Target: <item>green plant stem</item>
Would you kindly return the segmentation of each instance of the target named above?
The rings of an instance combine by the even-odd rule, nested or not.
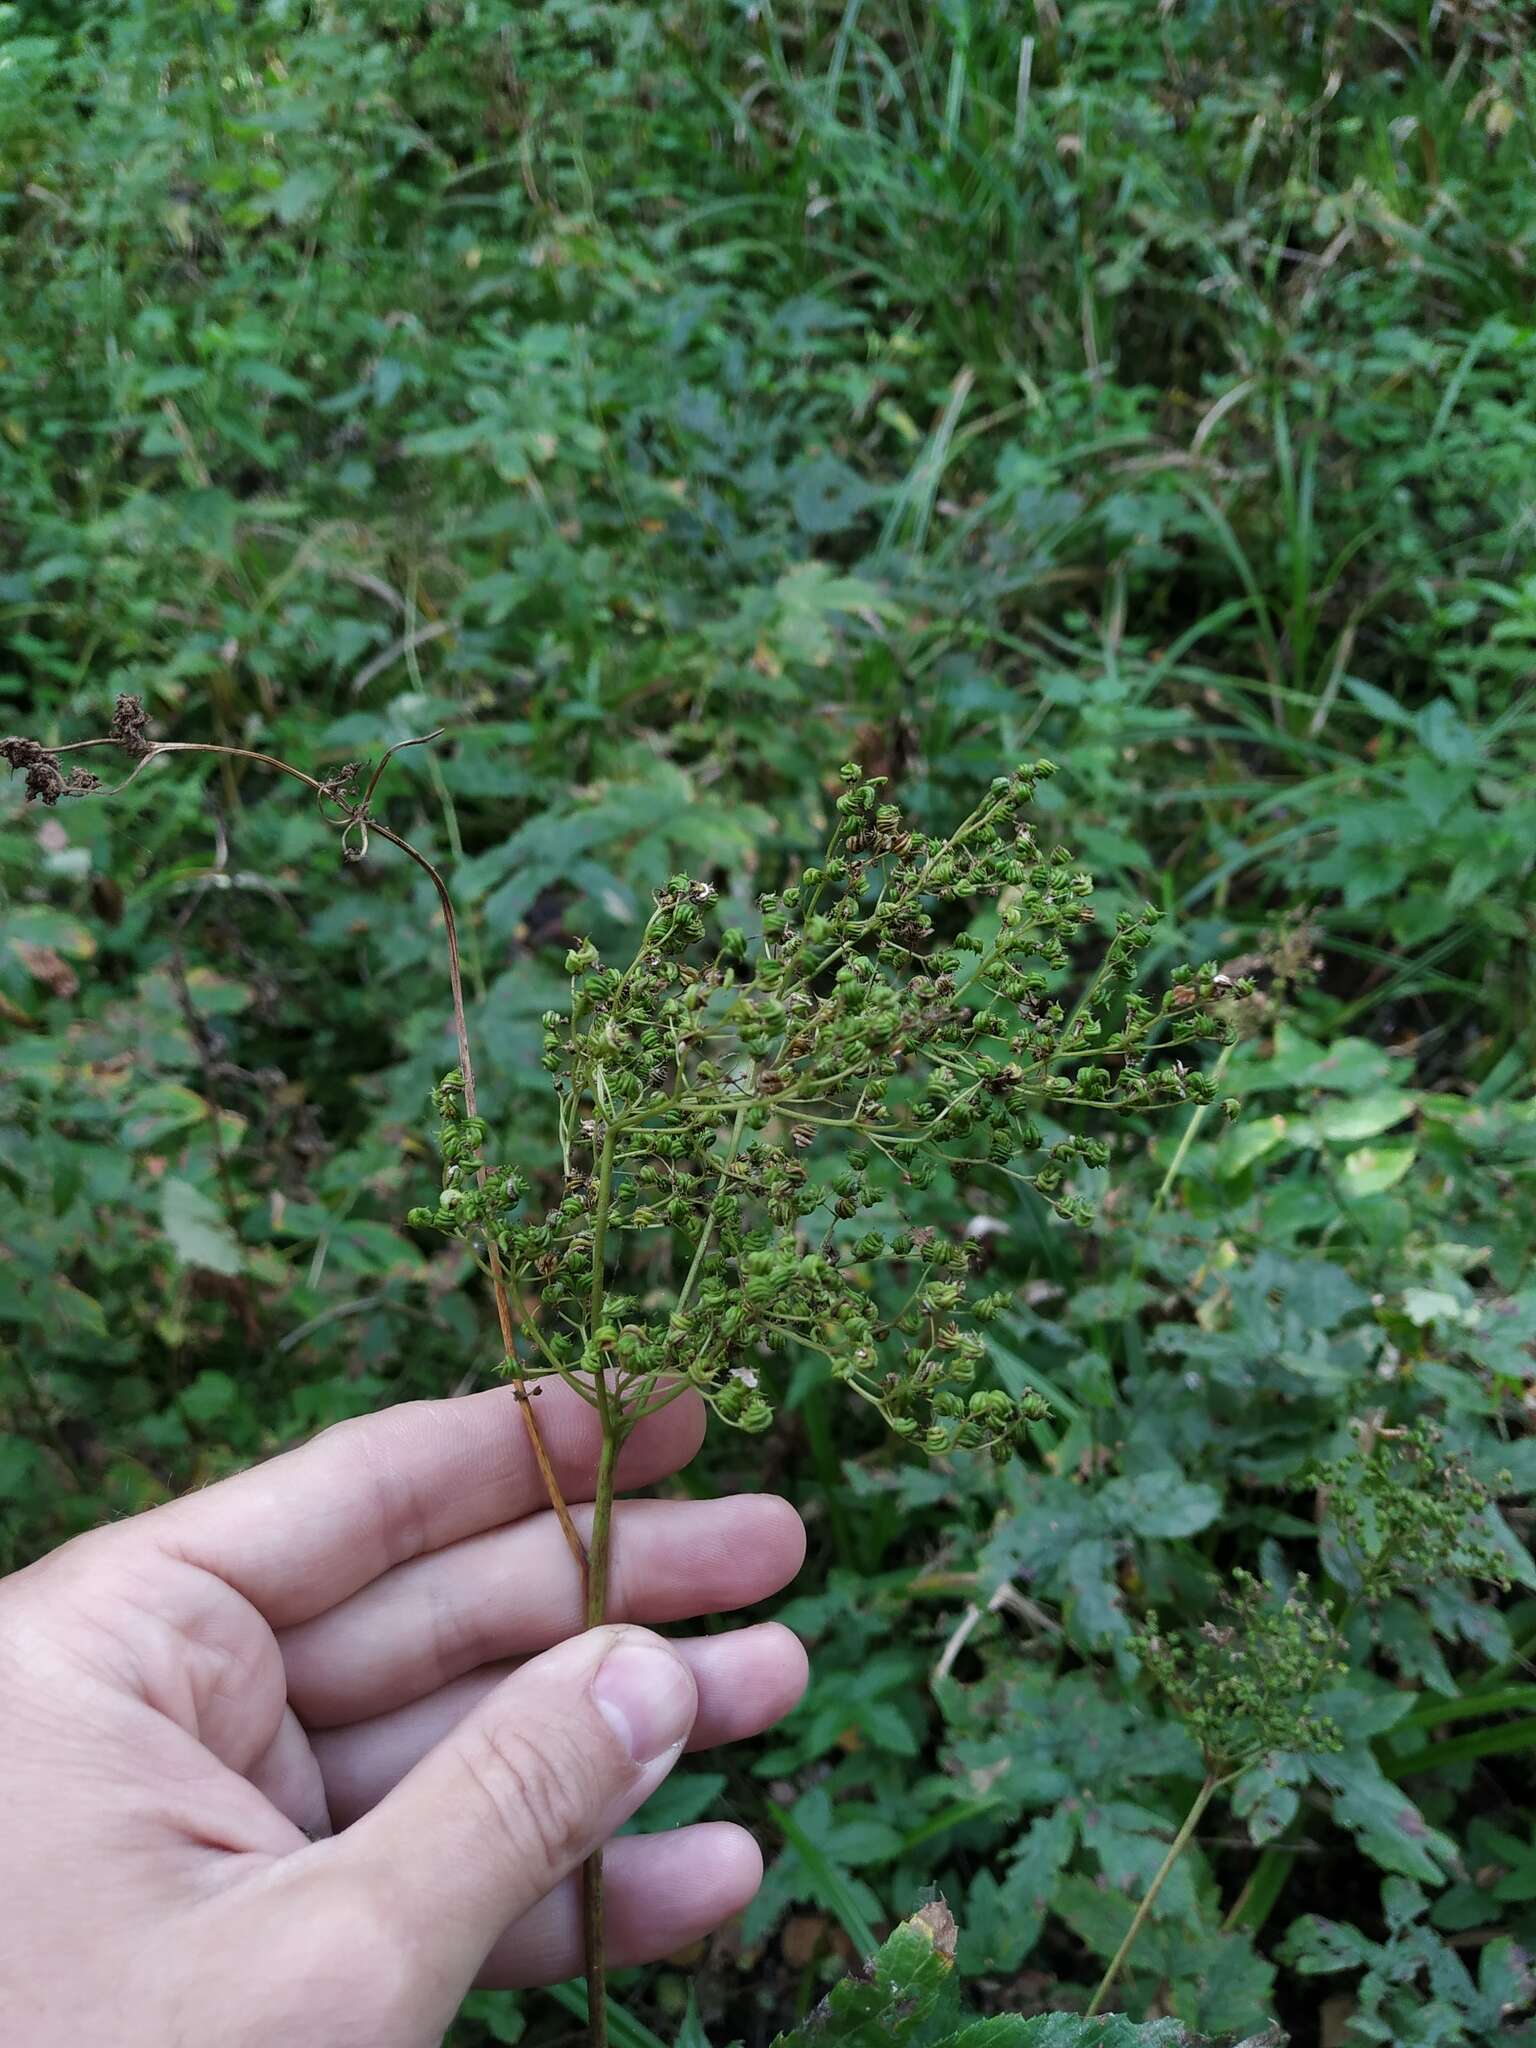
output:
[[[623,1414],[604,1367],[592,1375],[601,1439],[585,1578],[585,1621],[588,1629],[602,1625],[606,1618],[615,1472],[624,1433]],[[584,1962],[587,1992],[589,2048],[607,2048],[606,1940],[603,1853],[601,1845],[588,1857],[582,1872]],[[593,1235],[593,1270],[590,1316],[592,1338],[600,1325],[605,1289],[604,1252],[611,1203],[616,1132],[610,1123],[604,1135],[599,1164]]]
[[[606,1618],[615,1468],[623,1433],[605,1373],[596,1375],[602,1438],[596,1481],[592,1524],[589,1538],[585,1619],[588,1629],[602,1624]],[[607,2048],[608,2032],[603,1851],[600,1846],[588,1857],[582,1872],[584,1958],[588,2005],[588,2037],[590,2048]]]
[[[595,1342],[603,1307],[605,1288],[604,1262],[606,1238],[611,1202],[616,1130],[610,1123],[605,1132],[598,1168],[598,1179],[594,1217],[592,1259],[593,1263],[590,1312],[591,1336]]]
[[[1097,2016],[1122,1969],[1161,1890],[1187,1845],[1211,1800],[1226,1778],[1208,1775],[1137,1908],[1126,1934],[1109,1964],[1086,2010],[1088,2017]]]
[[[1187,1121],[1169,1165],[1156,1191],[1141,1228],[1132,1278],[1139,1278],[1152,1224],[1160,1213],[1170,1193],[1180,1177],[1187,1156],[1212,1104],[1204,1103],[1196,1105]],[[1219,1087],[1235,1047],[1235,1041],[1224,1046],[1211,1073],[1212,1087]]]
[[[699,1235],[692,1260],[677,1298],[676,1309],[679,1313],[686,1307],[713,1236],[714,1219],[712,1211]],[[724,1187],[727,1168],[736,1156],[745,1125],[747,1107],[745,1103],[737,1112],[728,1143],[726,1157],[717,1179],[716,1194]]]

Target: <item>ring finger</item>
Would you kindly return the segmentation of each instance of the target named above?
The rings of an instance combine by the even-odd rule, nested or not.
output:
[[[581,1629],[580,1586],[555,1520],[547,1512],[449,1545],[391,1569],[327,1612],[280,1633],[290,1704],[311,1731],[355,1723],[420,1699],[485,1664],[533,1655]],[[797,1573],[804,1554],[804,1528],[788,1503],[770,1496],[747,1494],[706,1501],[625,1501],[616,1509],[607,1619],[654,1625],[746,1607],[777,1592]]]
[[[412,1703],[347,1727],[316,1733],[310,1742],[321,1771],[331,1824],[339,1830],[369,1810],[514,1667],[506,1664],[479,1669]],[[807,1672],[805,1653],[797,1638],[779,1624],[767,1623],[715,1636],[679,1639],[673,1645],[693,1670],[700,1704],[688,1748],[697,1751],[761,1733],[795,1705],[804,1689]]]

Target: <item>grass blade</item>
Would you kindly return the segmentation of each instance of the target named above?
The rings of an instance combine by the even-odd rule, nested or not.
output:
[[[770,1802],[770,1815],[800,1859],[812,1882],[818,1902],[834,1915],[861,1957],[871,1956],[879,1946],[878,1940],[846,1878],[784,1808]]]

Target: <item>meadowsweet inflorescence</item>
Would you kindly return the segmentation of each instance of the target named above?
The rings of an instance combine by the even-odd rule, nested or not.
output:
[[[1399,1428],[1356,1425],[1353,1453],[1317,1468],[1314,1479],[1325,1494],[1339,1568],[1353,1597],[1374,1603],[1399,1590],[1429,1587],[1450,1576],[1480,1577],[1505,1586],[1510,1583],[1509,1557],[1491,1536],[1485,1520],[1496,1492],[1473,1474],[1465,1459],[1445,1449],[1439,1432],[1427,1424]]]
[[[759,934],[720,924],[713,886],[679,874],[661,888],[630,964],[609,966],[585,939],[569,951],[570,1007],[544,1016],[543,1062],[558,1093],[563,1176],[557,1201],[540,1217],[525,1213],[527,1185],[514,1170],[483,1164],[484,1125],[466,1115],[456,1074],[435,1091],[445,1172],[440,1201],[409,1218],[498,1253],[524,1306],[522,1372],[563,1375],[596,1402],[598,1382],[629,1420],[691,1384],[726,1421],[757,1431],[773,1418],[772,1357],[790,1348],[821,1353],[832,1376],[877,1409],[897,1435],[933,1454],[982,1447],[1004,1457],[1043,1404],[973,1385],[985,1351],[980,1328],[1005,1303],[971,1289],[975,1244],[899,1221],[904,1196],[945,1172],[975,1179],[993,1171],[1027,1184],[1065,1221],[1089,1220],[1072,1168],[1108,1164],[1105,1141],[1066,1133],[1055,1119],[1079,1108],[1115,1116],[1212,1099],[1209,1082],[1179,1055],[1197,1041],[1229,1035],[1212,1008],[1233,986],[1209,970],[1179,969],[1159,1004],[1133,987],[1156,913],[1120,914],[1097,971],[1070,1011],[1053,991],[1092,917],[1091,880],[1063,849],[1042,849],[1023,812],[1049,762],[996,779],[984,800],[948,838],[916,831],[876,779],[845,766],[828,851],[791,886],[761,899]],[[683,1279],[662,1305],[608,1289],[607,1263],[618,1245],[670,1237]],[[872,1283],[882,1266],[897,1283],[892,1306]],[[965,927],[990,900],[984,936]]]
[[[1338,1728],[1311,1705],[1317,1694],[1345,1671],[1342,1641],[1329,1615],[1310,1598],[1304,1576],[1283,1595],[1238,1568],[1223,1593],[1224,1618],[1174,1638],[1160,1634],[1156,1613],[1150,1613],[1133,1647],[1150,1679],[1158,1686],[1199,1745],[1211,1776],[1222,1779],[1270,1752],[1336,1750],[1342,1746]]]

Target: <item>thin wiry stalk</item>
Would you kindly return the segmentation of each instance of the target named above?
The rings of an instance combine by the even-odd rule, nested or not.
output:
[[[1131,1952],[1164,1884],[1182,1855],[1212,1798],[1230,1778],[1207,1776],[1172,1842],[1164,1859],[1137,1908],[1125,1935],[1104,1973],[1085,2014],[1091,2018],[1098,2014]]]
[[[340,777],[324,781],[265,751],[210,742],[148,741],[121,784],[90,792],[110,796],[127,788],[156,758],[176,754],[202,755],[228,763],[241,760],[293,779],[311,792],[329,822],[340,833],[347,858],[353,862],[365,855],[372,830],[402,852],[426,874],[437,896],[445,926],[453,1023],[468,1115],[476,1114],[475,1076],[467,1024],[456,916],[445,880],[433,864],[413,844],[372,817],[369,807],[385,768],[396,753],[438,737],[436,732],[396,743],[383,754],[360,798]],[[543,1439],[515,1347],[515,1329],[499,1254],[494,1243],[487,1243],[488,1267],[502,1347],[515,1387],[523,1423],[544,1487],[580,1576],[584,1597],[588,1583],[588,1554],[573,1521]],[[115,734],[42,749],[49,758],[105,747],[121,749],[124,740]],[[326,806],[334,806],[341,816],[331,816]]]
[[[487,1234],[486,1253],[501,1340],[529,1440],[546,1492],[578,1571],[585,1600],[588,1584],[588,1555],[565,1500],[532,1408],[532,1398],[515,1351],[515,1331],[500,1255],[494,1240]],[[464,1004],[461,959],[453,903],[442,875],[424,855],[388,828],[373,820],[372,829],[409,856],[427,874],[437,894],[445,925],[454,1026],[460,1067],[463,1077],[466,1115],[477,1115],[475,1082]],[[477,1175],[483,1186],[486,1169],[482,1163]]]
[[[601,1431],[601,1449],[595,1489],[587,1575],[584,1581],[584,1610],[587,1628],[599,1626],[606,1620],[616,1462],[624,1431],[623,1396],[609,1385],[607,1371],[601,1368],[594,1374],[594,1390]],[[586,1860],[582,1874],[584,1964],[587,1990],[589,2048],[607,2048],[606,1929],[603,1850],[600,1844]],[[592,1332],[600,1327],[606,1284],[604,1253],[612,1196],[616,1134],[611,1122],[604,1135],[599,1168],[590,1311]]]

